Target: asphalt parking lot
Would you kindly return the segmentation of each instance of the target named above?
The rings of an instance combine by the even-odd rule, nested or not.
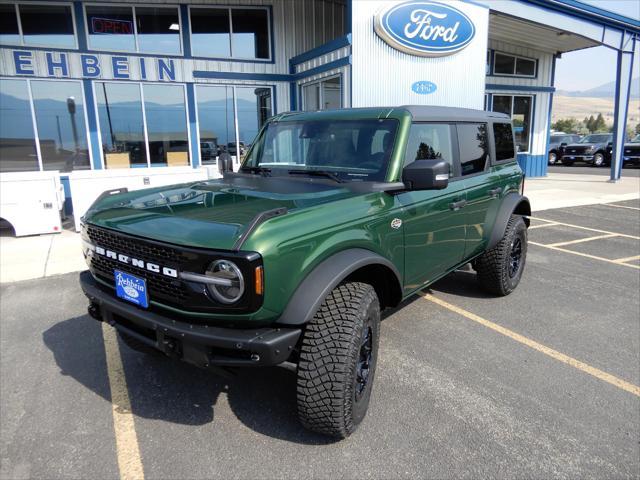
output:
[[[86,303],[74,274],[2,285],[0,292],[0,478],[55,478],[259,478],[305,477],[312,478],[482,478],[639,478],[640,465],[640,200],[537,212],[532,222],[526,271],[520,287],[507,298],[491,298],[478,289],[472,271],[457,271],[435,284],[424,297],[415,297],[384,317],[376,383],[368,416],[355,434],[341,443],[306,432],[297,423],[295,412],[295,373],[292,369],[243,370],[232,381],[165,358],[145,356],[113,341],[113,333],[86,315]]]

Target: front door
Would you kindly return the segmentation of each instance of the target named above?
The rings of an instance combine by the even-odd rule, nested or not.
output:
[[[404,207],[405,269],[405,294],[417,289],[426,283],[431,282],[462,261],[465,247],[465,208],[466,196],[464,183],[459,177],[455,160],[456,151],[454,139],[455,126],[447,124],[427,123],[414,123],[411,128],[405,156],[405,165],[420,159],[445,159],[451,164],[451,177],[448,187],[442,190],[412,191],[399,194],[398,201]]]

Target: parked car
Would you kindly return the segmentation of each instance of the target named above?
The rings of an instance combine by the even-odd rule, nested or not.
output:
[[[551,134],[549,142],[548,157],[548,162],[550,166],[560,162],[566,146],[572,144],[579,142],[581,138],[581,136],[577,134]]]
[[[569,166],[573,165],[577,161],[581,161],[598,167],[610,164],[613,138],[613,135],[608,133],[598,133],[585,136],[579,141],[566,146],[561,160],[564,165]]]
[[[234,142],[229,142],[227,146],[227,151],[230,155],[235,156],[236,156],[237,150],[237,144]],[[246,148],[244,142],[240,141],[238,143],[240,150],[240,156],[244,156],[246,152]]]
[[[630,165],[640,165],[640,134],[638,134],[628,143],[624,145],[623,166]]]
[[[210,160],[214,160],[218,154],[218,146],[216,142],[210,141],[200,142],[200,148],[201,156],[202,160],[206,161]]]
[[[281,114],[269,120],[248,153],[238,173],[227,172],[222,179],[121,193],[107,191],[87,210],[82,227],[83,251],[90,270],[80,273],[80,284],[89,301],[89,315],[116,328],[126,346],[145,352],[159,350],[169,356],[219,372],[230,367],[275,365],[287,361],[297,364],[297,412],[304,427],[342,439],[352,433],[367,413],[377,364],[381,309],[397,306],[453,270],[471,261],[481,287],[497,296],[508,295],[518,286],[526,263],[530,203],[522,194],[523,174],[517,163],[511,119],[501,113],[427,106],[393,108],[368,108]]]

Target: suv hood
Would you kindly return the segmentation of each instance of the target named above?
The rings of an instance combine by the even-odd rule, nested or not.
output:
[[[308,208],[324,203],[359,194],[341,185],[330,183],[324,179],[306,178],[243,176],[238,175],[231,178],[147,189],[98,198],[86,213],[83,221],[99,226],[146,238],[184,246],[231,250],[236,242],[249,227],[253,219],[262,212],[283,207],[290,211]]]

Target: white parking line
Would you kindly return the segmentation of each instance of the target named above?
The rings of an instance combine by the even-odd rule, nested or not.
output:
[[[620,262],[616,260],[613,260],[584,253],[570,250],[545,244],[535,242],[531,241],[528,241],[528,244],[538,246],[549,249],[566,253],[584,257],[605,262],[610,263],[616,265],[628,267],[640,270],[640,266]]]
[[[596,232],[597,233],[608,234],[628,238],[636,240],[640,240],[640,237],[632,235],[625,234],[587,227],[550,220],[545,219],[536,217],[530,217],[531,219],[536,220],[553,223],[557,225],[565,226],[583,230]]]
[[[595,240],[610,238],[617,237],[617,234],[608,234],[604,235],[596,236],[562,242],[559,242],[551,244],[545,244],[548,246],[553,247],[557,247],[576,244],[579,243],[587,242]]]
[[[624,263],[637,260],[640,260],[640,255],[636,255],[636,256],[621,258],[613,260],[616,263],[624,264]]]
[[[622,205],[610,204],[601,204],[605,206],[627,209],[629,209],[639,211],[640,211],[640,208],[636,207],[626,206]]]

